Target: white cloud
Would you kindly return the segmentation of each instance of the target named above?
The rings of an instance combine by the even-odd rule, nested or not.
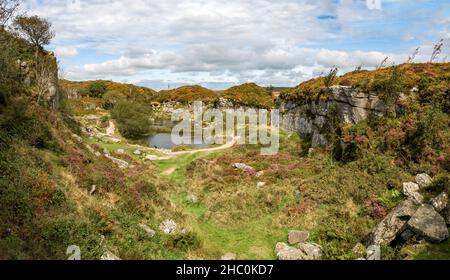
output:
[[[185,0],[67,0],[27,0],[29,12],[49,18],[52,22],[57,35],[54,41],[56,54],[61,57],[81,57],[83,62],[66,66],[67,76],[74,79],[113,78],[120,80],[125,78],[142,77],[155,71],[162,71],[169,76],[178,77],[181,72],[184,78],[200,82],[206,77],[213,79],[226,74],[230,81],[253,80],[266,84],[278,82],[291,85],[314,75],[314,69],[328,69],[336,64],[342,72],[353,69],[357,66],[375,67],[387,56],[398,63],[406,60],[407,55],[401,55],[395,44],[406,39],[416,38],[429,39],[422,33],[413,32],[423,22],[416,22],[410,29],[397,26],[383,26],[388,20],[402,17],[407,11],[389,11],[387,7],[380,11],[368,10],[364,1],[347,0],[335,1],[283,0]],[[381,44],[369,47],[380,39],[391,38],[394,51],[376,51]],[[333,48],[339,43],[345,46],[360,44],[362,49]],[[97,59],[92,63],[82,55],[91,50]],[[419,61],[428,55],[429,48],[418,56]],[[447,30],[435,31],[439,34],[449,34]],[[383,1],[391,5],[402,1]],[[428,13],[429,20],[439,21]],[[438,22],[448,23],[448,17]],[[319,20],[324,15],[328,20]],[[411,53],[415,48],[405,50]]]
[[[78,55],[78,51],[77,48],[69,46],[64,46],[60,47],[57,47],[54,51],[57,57],[68,58],[73,57]]]

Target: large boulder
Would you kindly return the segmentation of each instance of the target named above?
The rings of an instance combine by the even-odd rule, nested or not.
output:
[[[276,246],[275,250],[278,260],[305,260],[306,256],[303,252],[302,250],[292,247],[291,247],[284,243],[278,243]]]
[[[443,217],[439,215],[440,214],[434,210],[433,206],[425,204],[420,207],[408,222],[408,225],[411,230],[429,242],[434,243],[439,243],[445,240],[449,237],[448,229],[445,221]]]
[[[313,243],[301,243],[296,246],[304,253],[305,257],[303,258],[306,260],[318,260],[322,259],[323,253],[322,247],[320,245]]]
[[[368,244],[373,245],[389,244],[406,229],[407,223],[411,217],[415,214],[419,206],[413,199],[408,199],[402,202],[387,215],[375,228],[372,232],[370,236]]]
[[[417,184],[418,184],[421,189],[424,188],[428,187],[432,182],[432,178],[427,174],[423,173],[424,174],[418,174],[415,179]]]
[[[323,253],[322,247],[320,245],[313,243],[300,243],[295,247],[291,247],[284,243],[278,243],[275,248],[275,252],[279,260],[318,260],[322,259]]]
[[[403,186],[403,194],[408,197],[414,200],[414,201],[418,203],[422,203],[423,201],[423,197],[419,192],[420,188],[418,184],[410,182],[408,183],[404,183]]]
[[[308,231],[298,231],[292,230],[294,231],[290,231],[288,237],[289,244],[294,245],[300,243],[305,242],[308,240],[309,236],[310,235]]]
[[[445,191],[439,195],[431,200],[430,202],[431,204],[437,212],[441,212],[447,207],[448,203],[448,195],[447,191]]]

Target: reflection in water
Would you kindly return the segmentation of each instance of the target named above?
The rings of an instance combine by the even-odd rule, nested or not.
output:
[[[149,146],[153,148],[164,149],[173,149],[176,145],[172,141],[170,132],[177,122],[173,122],[169,120],[165,121],[161,121],[155,122],[152,126],[153,129],[160,132],[149,136],[145,141]],[[194,140],[193,137],[191,143],[188,144],[194,148],[205,148],[209,145],[205,143],[199,144],[193,144]]]
[[[150,147],[161,149],[171,149],[175,147],[176,146],[172,141],[171,137],[171,133],[159,133],[148,137],[147,142]],[[208,144],[204,143],[200,144],[191,144],[192,147],[197,148],[204,148],[208,147]],[[192,143],[194,143],[194,139],[192,137]]]

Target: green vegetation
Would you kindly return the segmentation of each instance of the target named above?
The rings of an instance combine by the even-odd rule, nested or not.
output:
[[[99,82],[95,82],[91,84],[89,88],[89,96],[95,98],[102,98],[104,94],[105,94],[107,90],[105,85],[103,83]]]
[[[147,107],[138,103],[130,102],[122,102],[117,104],[114,108],[111,113],[112,118],[117,122],[118,128],[121,134],[125,137],[133,139],[141,138],[149,133],[151,128],[150,114],[151,110]]]
[[[272,108],[273,106],[274,99],[271,92],[267,91],[261,87],[253,83],[245,84],[233,87],[223,92],[222,92],[221,96],[230,100],[234,103],[240,105],[255,107],[264,108]]]
[[[184,104],[192,103],[194,101],[202,101],[208,103],[213,102],[217,98],[217,94],[213,91],[197,85],[193,86],[185,86],[172,90],[164,90],[159,92],[156,97],[155,101],[162,103],[170,101],[173,102],[178,102]]]

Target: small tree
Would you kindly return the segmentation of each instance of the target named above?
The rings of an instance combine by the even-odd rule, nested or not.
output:
[[[397,103],[401,93],[403,92],[404,88],[403,76],[401,70],[397,67],[393,67],[391,71],[391,75],[385,80],[381,84],[379,88],[380,92],[380,97],[384,102],[387,108],[387,113],[389,117],[396,117],[396,109]]]
[[[95,82],[91,84],[89,88],[89,94],[91,97],[98,98],[102,98],[104,94],[105,94],[107,90],[105,85],[103,83]]]
[[[326,88],[329,89],[333,84],[337,76],[338,70],[338,69],[335,65],[324,78],[324,83]]]
[[[24,16],[19,16],[14,21],[14,28],[18,35],[22,37],[31,43],[35,47],[36,55],[37,60],[39,51],[44,45],[48,45],[54,37],[55,33],[53,32],[51,24],[48,20],[35,16],[28,17]]]

